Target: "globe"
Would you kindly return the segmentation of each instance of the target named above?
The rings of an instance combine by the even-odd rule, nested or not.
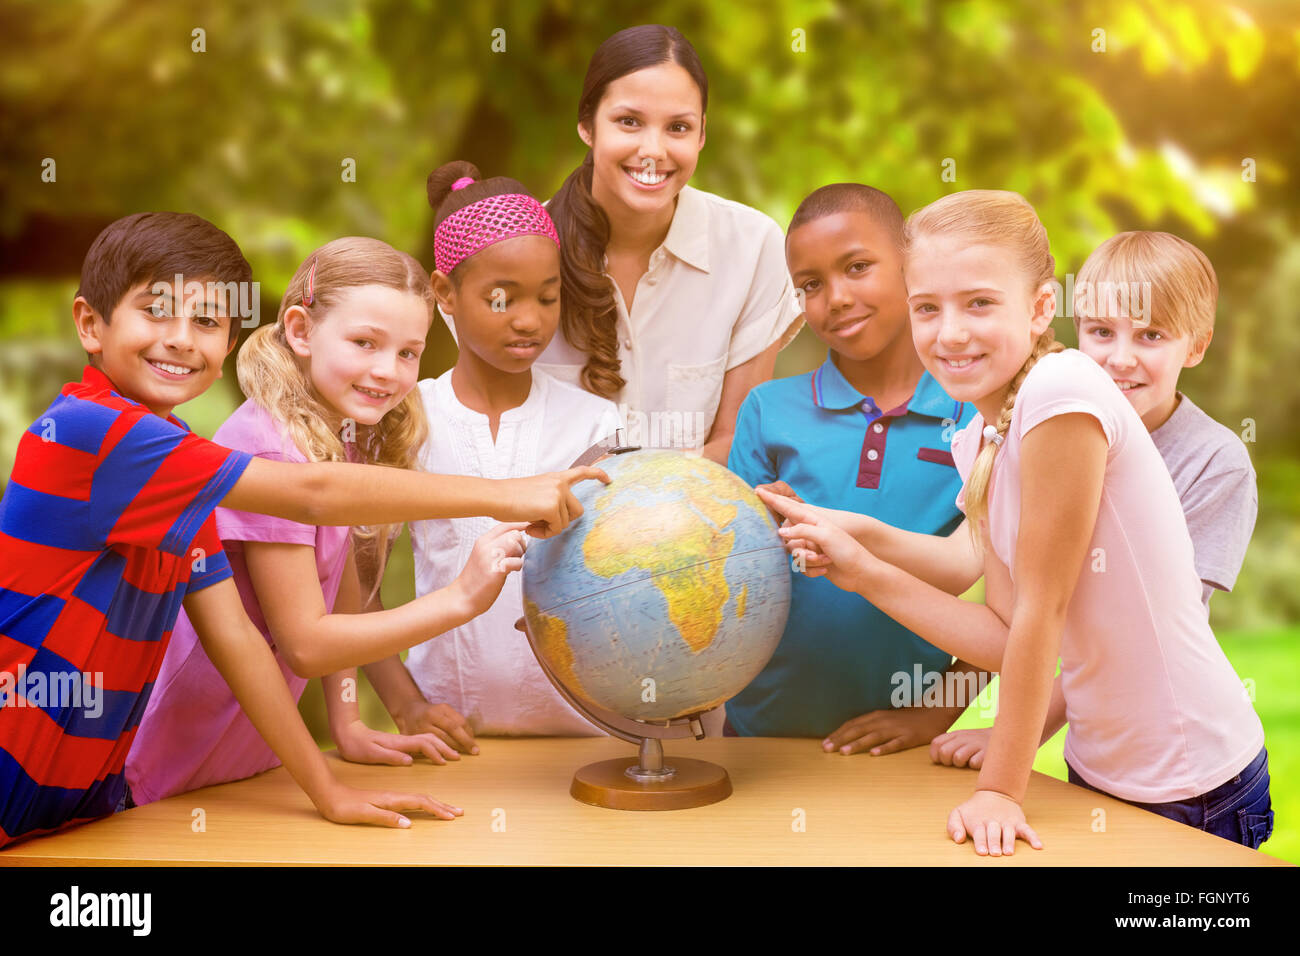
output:
[[[560,535],[530,543],[521,569],[524,607],[535,650],[554,678],[579,702],[644,722],[668,721],[714,709],[744,688],[767,664],[783,633],[791,600],[790,567],[773,519],[749,486],[729,470],[709,460],[670,450],[633,450],[601,461],[612,482],[584,481],[573,488],[585,512]]]

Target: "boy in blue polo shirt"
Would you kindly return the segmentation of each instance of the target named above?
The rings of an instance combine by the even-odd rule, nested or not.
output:
[[[929,534],[950,534],[962,521],[954,502],[961,485],[948,444],[973,415],[974,407],[951,399],[923,367],[912,343],[901,257],[903,215],[890,196],[869,186],[845,183],[816,189],[797,209],[786,236],[787,262],[810,328],[830,348],[826,361],[814,372],[760,384],[749,393],[739,413],[727,466],[750,484],[875,517],[899,527]],[[974,669],[927,643],[856,594],[843,592],[824,578],[795,573],[788,625],[774,656],[756,679],[726,705],[726,734],[821,737],[824,751],[886,753],[925,743],[948,728],[971,700],[937,700],[923,689],[984,686]],[[970,676],[959,682],[944,676],[950,669]]]

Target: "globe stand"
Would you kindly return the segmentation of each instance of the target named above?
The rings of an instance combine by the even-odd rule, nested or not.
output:
[[[569,792],[574,798],[587,804],[620,810],[673,810],[703,806],[723,800],[732,794],[731,781],[725,769],[708,761],[674,756],[672,766],[664,764],[662,740],[705,737],[699,713],[676,718],[659,724],[636,720],[578,701],[556,677],[541,654],[525,618],[520,618],[514,626],[526,635],[542,670],[560,695],[575,709],[595,725],[613,736],[638,745],[638,755],[595,762],[582,767],[575,773]]]
[[[616,713],[587,704],[575,698],[552,671],[538,647],[525,618],[520,617],[515,626],[526,635],[540,667],[555,689],[572,707],[605,732],[639,746],[638,758],[623,757],[587,764],[575,773],[570,790],[571,795],[583,803],[614,809],[635,810],[670,810],[703,806],[726,799],[733,791],[726,769],[707,761],[675,756],[673,766],[665,765],[661,740],[705,736],[700,718],[703,712],[678,717],[659,725],[631,719]],[[570,467],[595,464],[606,457],[640,450],[640,446],[625,444],[622,428],[585,451]]]

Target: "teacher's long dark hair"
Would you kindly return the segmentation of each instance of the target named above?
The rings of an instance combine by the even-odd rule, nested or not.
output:
[[[608,399],[623,388],[615,326],[616,306],[611,285],[604,273],[604,255],[611,234],[608,217],[592,195],[593,158],[590,149],[581,165],[571,173],[547,205],[561,238],[562,286],[560,329],[569,343],[589,356],[581,374],[583,387]],[[599,102],[611,82],[636,71],[674,61],[689,73],[700,90],[702,109],[707,109],[707,79],[694,47],[676,28],[659,25],[642,25],[620,31],[603,42],[594,53],[588,67],[578,108],[579,123],[591,126]]]

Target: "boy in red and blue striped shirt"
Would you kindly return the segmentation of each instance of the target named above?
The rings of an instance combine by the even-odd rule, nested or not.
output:
[[[122,767],[183,597],[231,576],[211,513],[246,467],[249,456],[203,441],[172,416],[164,420],[119,394],[102,371],[87,365],[82,382],[69,385],[20,441],[16,463],[0,507],[0,551],[2,558],[0,661],[13,679],[0,709],[0,840],[104,815],[115,810],[123,791]]]
[[[0,845],[113,813],[125,796],[123,766],[182,603],[213,661],[231,686],[246,713],[323,815],[334,821],[410,826],[402,810],[421,809],[449,820],[461,811],[423,795],[354,790],[335,781],[298,714],[269,648],[245,613],[216,531],[213,510],[219,505],[317,524],[372,524],[487,514],[528,523],[534,536],[553,535],[582,512],[569,487],[577,480],[609,477],[593,468],[502,482],[341,463],[290,464],[249,457],[195,436],[170,411],[210,387],[238,338],[231,291],[252,280],[250,268],[234,241],[206,220],[188,214],[144,213],[118,220],[101,233],[87,255],[73,312],[78,335],[91,360],[80,382],[69,384],[21,438],[13,471],[0,502]]]

